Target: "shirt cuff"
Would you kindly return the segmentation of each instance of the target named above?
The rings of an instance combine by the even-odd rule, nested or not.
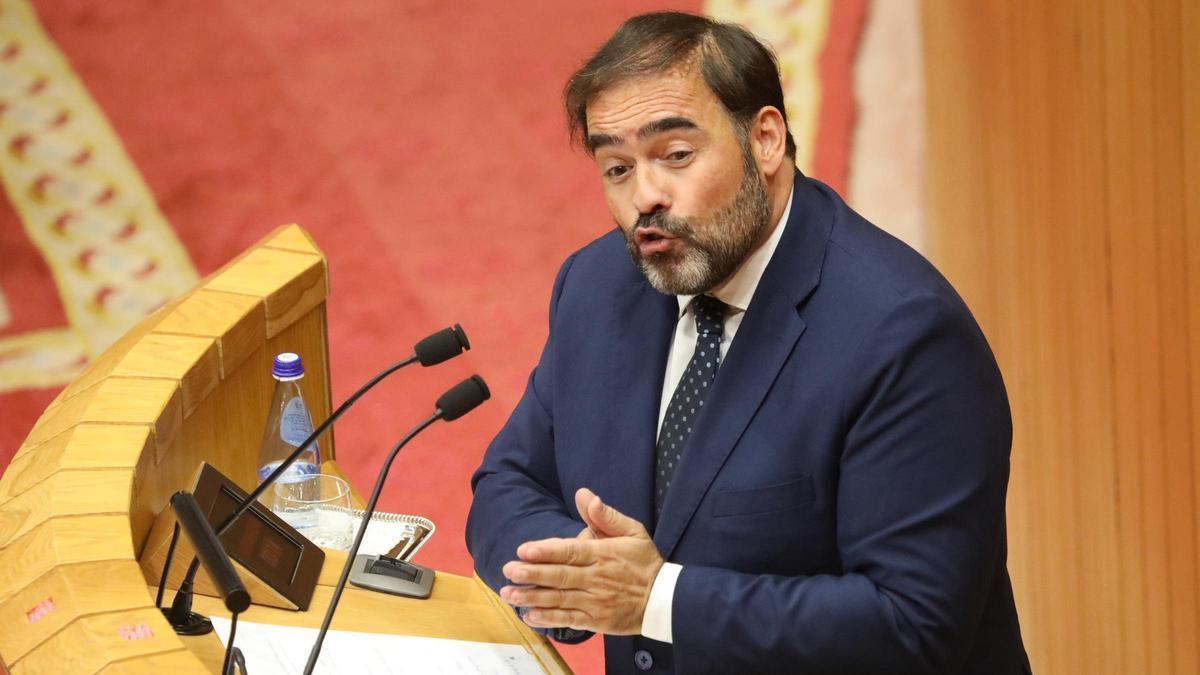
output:
[[[672,608],[674,591],[682,566],[676,563],[664,562],[657,575],[653,584],[644,614],[641,629],[641,635],[647,638],[668,643],[673,643],[672,626]]]

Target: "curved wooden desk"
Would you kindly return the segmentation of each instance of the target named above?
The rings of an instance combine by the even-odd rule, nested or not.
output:
[[[330,409],[325,301],[329,284],[324,256],[300,227],[284,226],[137,326],[110,348],[56,398],[39,419],[0,480],[0,659],[15,673],[206,673],[218,670],[220,645],[212,636],[184,641],[175,635],[158,610],[138,562],[154,520],[175,490],[186,488],[201,460],[209,462],[244,486],[253,485],[258,448],[273,386],[268,370],[275,353],[294,350],[304,357],[308,374],[301,385],[315,420],[326,418]],[[415,601],[348,588],[333,628],[525,645],[548,672],[570,672],[551,646],[525,626],[478,580],[439,572],[431,600]],[[345,555],[329,554],[311,609],[302,613],[255,606],[244,615],[247,620],[318,626]],[[198,611],[217,614],[217,600],[197,598]],[[321,443],[326,457],[334,458],[333,438]]]

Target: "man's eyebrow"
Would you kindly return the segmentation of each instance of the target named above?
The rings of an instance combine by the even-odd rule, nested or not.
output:
[[[672,116],[650,122],[642,126],[637,133],[638,139],[643,139],[675,129],[699,129],[698,125],[690,119],[682,116]],[[601,147],[621,145],[623,141],[619,136],[607,134],[589,134],[586,138],[586,144],[588,151],[592,154]]]
[[[588,134],[585,141],[587,149],[590,154],[594,155],[596,150],[602,147],[618,145],[622,144],[622,140],[618,136],[607,134]]]
[[[650,122],[640,128],[637,133],[639,139],[644,139],[654,135],[677,129],[698,129],[696,123],[686,117],[678,116],[673,116]]]

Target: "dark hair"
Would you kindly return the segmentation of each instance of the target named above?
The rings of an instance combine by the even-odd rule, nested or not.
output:
[[[771,50],[741,26],[681,12],[653,12],[629,18],[568,81],[563,94],[571,138],[586,148],[587,127],[586,106],[592,98],[617,82],[640,76],[660,73],[678,65],[696,64],[707,85],[723,105],[739,133],[745,134],[757,113],[765,106],[776,107],[787,121],[778,65]],[[795,144],[791,132],[786,130],[786,154],[795,160]]]

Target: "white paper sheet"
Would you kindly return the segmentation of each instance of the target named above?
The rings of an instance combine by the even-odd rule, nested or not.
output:
[[[398,674],[403,673],[438,675],[476,673],[512,675],[542,675],[544,671],[535,658],[518,645],[501,644],[345,631],[330,631],[326,636],[315,672],[322,675]],[[301,675],[318,629],[255,623],[239,621],[234,643],[243,653],[249,673],[256,675]],[[227,644],[230,620],[212,616],[212,622],[223,644]]]

